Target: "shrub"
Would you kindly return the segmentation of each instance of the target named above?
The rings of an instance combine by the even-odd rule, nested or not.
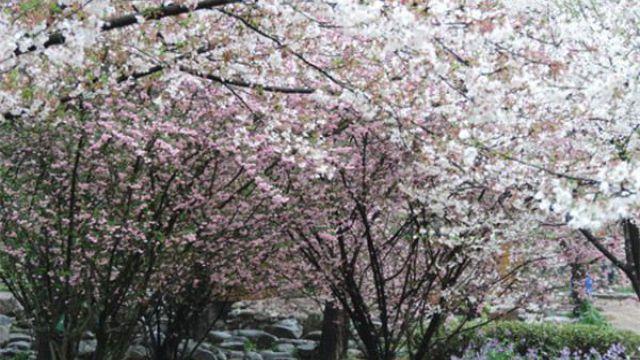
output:
[[[611,328],[584,324],[562,324],[540,323],[534,324],[515,321],[501,321],[489,325],[473,333],[468,333],[460,336],[448,345],[449,354],[456,355],[456,351],[477,345],[476,349],[494,339],[501,343],[510,344],[515,352],[521,354],[526,354],[534,349],[543,356],[560,356],[564,351],[589,353],[592,349],[600,353],[605,353],[614,345],[618,344],[623,346],[629,356],[637,355],[640,344],[640,336],[632,332],[616,330]]]
[[[573,352],[566,348],[560,353],[550,356],[542,356],[538,349],[528,349],[527,354],[519,354],[514,351],[512,344],[503,344],[495,340],[492,340],[482,345],[480,348],[468,348],[461,357],[452,356],[452,360],[532,360],[542,358],[551,358],[561,360],[596,360],[629,359],[623,346],[618,345],[614,345],[608,349],[604,354],[592,349],[588,352],[575,351]]]
[[[588,301],[583,301],[578,309],[578,320],[580,324],[592,325],[597,326],[604,327],[608,327],[610,326],[606,319],[600,312],[592,303]]]

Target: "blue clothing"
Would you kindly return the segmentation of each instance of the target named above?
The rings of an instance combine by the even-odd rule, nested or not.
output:
[[[586,294],[589,296],[591,296],[593,292],[593,281],[590,275],[587,275],[585,279],[585,286]]]

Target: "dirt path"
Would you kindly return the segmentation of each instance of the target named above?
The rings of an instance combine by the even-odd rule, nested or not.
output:
[[[602,312],[614,327],[618,329],[634,331],[640,335],[640,303],[635,299],[616,300],[610,299],[596,299],[595,304]]]

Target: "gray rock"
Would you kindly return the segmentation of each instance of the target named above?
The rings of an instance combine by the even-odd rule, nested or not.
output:
[[[322,313],[318,313],[312,312],[313,313],[309,313],[307,317],[302,322],[303,327],[305,333],[308,333],[317,331],[321,331],[322,327],[323,319],[323,315]]]
[[[0,349],[0,358],[5,359],[13,359],[19,354],[25,353],[25,352],[20,350],[11,348],[6,348],[8,349]]]
[[[8,326],[13,324],[15,320],[14,318],[4,315],[0,314],[0,325],[4,326]]]
[[[254,352],[245,352],[243,358],[241,359],[246,360],[263,360],[262,356],[258,353]]]
[[[31,336],[27,334],[21,333],[10,333],[8,342],[10,343],[22,341],[27,342],[32,342],[33,340]]]
[[[317,357],[316,355],[318,352],[318,344],[314,342],[309,342],[304,344],[300,344],[296,346],[296,354],[302,359],[313,359]]]
[[[180,345],[180,349],[184,349],[185,354],[191,354],[191,359],[196,360],[227,360],[227,359],[223,351],[219,349],[214,347],[210,344],[205,342],[201,343],[194,340],[190,339],[183,341]]]
[[[243,360],[244,358],[244,352],[240,351],[228,351],[226,352],[227,360]]]
[[[9,349],[19,350],[24,351],[31,349],[31,342],[25,341],[14,341],[16,342],[12,342],[6,347]]]
[[[220,349],[211,347],[209,350],[211,352],[215,355],[215,360],[228,360],[228,358],[225,353],[225,352]]]
[[[78,356],[81,358],[90,358],[95,351],[97,346],[97,341],[95,340],[83,340],[79,342],[78,352]]]
[[[23,309],[21,305],[20,305],[12,294],[8,292],[0,292],[0,313],[5,315],[14,316],[22,313]]]
[[[249,309],[234,309],[229,312],[228,317],[230,319],[238,318],[243,319],[249,320],[254,318],[256,314],[255,310]]]
[[[207,338],[212,344],[217,344],[221,343],[226,340],[229,340],[232,336],[232,334],[228,332],[224,331],[210,331]]]
[[[266,327],[266,331],[280,338],[295,339],[299,339],[302,335],[303,331],[302,327],[297,320],[293,319],[284,319],[272,325]]]
[[[234,335],[225,341],[242,342],[247,342],[249,339],[243,336]]]
[[[125,360],[142,360],[146,359],[148,355],[148,351],[147,348],[141,345],[133,345],[128,348],[128,349],[125,355]]]
[[[258,349],[267,349],[271,348],[273,344],[277,341],[277,337],[274,336],[266,332],[261,330],[256,330],[244,329],[234,331],[234,334],[242,337],[246,338],[256,345]]]
[[[10,338],[10,325],[0,325],[0,346],[4,346],[9,342]]]
[[[278,352],[291,354],[295,352],[296,348],[293,344],[287,343],[280,343],[275,346],[275,350]]]
[[[228,350],[243,351],[245,348],[245,342],[237,341],[233,341],[227,340],[217,345],[220,349]]]
[[[362,352],[363,351],[361,351],[357,349],[348,349],[347,352],[347,358],[350,359],[363,359],[365,358]]]
[[[193,360],[227,360],[226,354],[218,349],[210,349],[212,350],[202,348],[198,348],[193,354],[191,358]]]
[[[322,335],[322,331],[313,331],[311,332],[310,332],[304,336],[304,339],[309,340],[316,341],[320,341]]]
[[[278,339],[277,343],[280,344],[291,344],[295,346],[303,345],[313,343],[316,341],[304,339]]]
[[[259,354],[262,356],[263,360],[295,360],[295,358],[292,354],[279,352],[269,351],[264,351]]]

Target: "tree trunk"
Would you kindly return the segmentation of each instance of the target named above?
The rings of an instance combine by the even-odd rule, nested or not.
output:
[[[330,301],[325,305],[321,339],[319,349],[320,352],[319,357],[320,360],[340,360],[345,358],[348,342],[347,317],[345,311],[337,306],[334,302]]]
[[[573,310],[573,316],[578,316],[579,315],[585,299],[580,290],[584,287],[584,281],[586,274],[585,270],[583,265],[576,262],[570,264],[571,272],[571,287],[570,296],[574,305]]]
[[[35,349],[37,352],[37,360],[51,360],[53,359],[50,345],[51,337],[48,331],[37,331],[35,335]]]
[[[628,219],[627,219],[622,222],[623,228],[623,232],[625,240],[625,254],[627,269],[623,269],[631,282],[638,299],[640,299],[640,231],[635,223]]]
[[[580,229],[580,231],[586,238],[593,245],[618,268],[623,271],[626,276],[631,282],[638,299],[640,300],[640,230],[635,222],[631,219],[625,219],[620,222],[623,229],[624,241],[624,249],[625,253],[624,260],[620,258],[610,250],[607,247],[601,240],[596,237],[587,229]]]

